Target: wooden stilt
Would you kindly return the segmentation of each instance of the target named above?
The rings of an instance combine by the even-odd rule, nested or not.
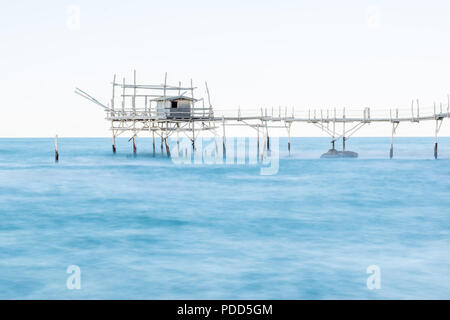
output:
[[[192,150],[195,151],[195,123],[196,122],[192,121]]]
[[[179,130],[179,125],[177,122],[177,153],[179,157],[180,155],[180,144],[179,137],[179,133],[178,128]],[[180,85],[181,87],[181,84]]]
[[[169,138],[165,137],[165,142],[167,157],[170,157],[170,151],[168,143],[168,139]]]
[[[289,122],[288,127],[288,152],[290,156],[291,145],[290,136],[290,134],[291,125]]]
[[[267,140],[268,140],[264,135],[263,140],[263,146],[262,151],[260,157],[261,163],[264,159],[264,155],[266,148]],[[267,135],[267,132],[266,133]]]
[[[116,153],[115,136],[114,127],[114,123],[115,122],[111,121],[111,125],[112,137],[112,149],[113,153]],[[113,98],[112,101],[114,100]],[[114,97],[114,94],[113,95]]]
[[[394,158],[393,157],[393,150],[394,140],[394,136],[396,132],[396,130],[399,124],[398,122],[393,122],[392,125],[391,142],[390,151],[389,156],[390,154],[390,159]]]
[[[135,155],[137,151],[136,144],[136,137],[134,134],[133,139],[133,152]]]
[[[440,121],[437,117],[436,120],[436,124],[435,133],[435,137],[434,154],[434,158],[437,159],[438,157],[438,133],[440,128],[439,121]]]
[[[435,159],[439,158],[438,157],[438,143],[436,142],[435,141],[434,154]]]
[[[153,158],[155,155],[156,150],[155,143],[155,135],[154,131],[152,131],[152,135],[153,151]]]
[[[55,162],[58,162],[59,160],[58,142],[58,135],[56,135],[55,138]]]
[[[115,136],[113,133],[112,140],[112,149],[113,153],[116,153],[115,137]]]
[[[335,150],[335,144],[336,128],[336,108],[334,108],[334,112],[333,127],[332,144],[332,150]]]
[[[160,138],[160,144],[161,154],[162,156],[164,151],[163,150],[163,137],[162,132]]]
[[[257,157],[259,160],[260,150],[260,126],[258,123],[257,128]]]
[[[345,146],[346,148],[345,144],[346,140],[345,133],[346,133],[345,128],[345,123],[347,122],[343,121],[343,134],[342,139],[343,147],[343,151],[345,151]],[[345,107],[343,110],[343,118],[345,121]]]
[[[223,159],[226,159],[226,140],[225,125],[225,121],[223,116],[222,118],[223,134]]]

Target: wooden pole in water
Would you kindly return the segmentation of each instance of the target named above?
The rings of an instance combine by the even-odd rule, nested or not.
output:
[[[112,140],[112,147],[113,153],[116,153],[115,137],[115,135],[113,131]]]
[[[226,140],[225,123],[224,116],[222,116],[223,135],[223,159],[227,158],[226,157]]]
[[[114,105],[115,93],[115,88],[116,76],[114,73],[112,88],[112,95],[111,102],[112,116],[115,116],[115,109]],[[113,153],[116,153],[115,139],[115,135],[113,127],[115,122],[111,121],[112,139],[112,147]]]
[[[177,123],[177,132],[176,130],[177,134],[177,153],[179,157],[180,155],[180,148],[179,133],[179,123]],[[181,88],[181,84],[180,82],[180,86]]]
[[[346,141],[345,134],[345,107],[343,110],[343,138],[342,136],[343,142],[343,150],[345,153],[345,139]]]
[[[438,118],[436,112],[436,103],[434,103],[434,108],[435,126],[435,137],[434,154],[434,158],[437,159],[438,143],[437,143],[438,125]]]
[[[152,134],[153,150],[153,158],[155,155],[155,150],[156,152],[155,143],[155,134],[154,130],[152,130]]]
[[[133,152],[135,155],[137,150],[136,145],[136,135],[134,135],[133,138]]]
[[[270,141],[267,122],[266,120],[266,124],[267,140],[267,150],[270,151]]]
[[[55,138],[55,162],[58,162],[59,160],[58,144],[58,135],[56,135]]]
[[[336,136],[335,132],[336,116],[336,108],[334,108],[334,113],[333,126],[333,130],[332,145],[332,150],[335,150],[335,136]]]
[[[258,123],[257,125],[257,157],[259,160],[260,148],[260,127]]]
[[[161,155],[163,155],[163,135],[161,131],[160,142]]]
[[[192,150],[195,151],[195,122],[193,119],[192,124]]]
[[[399,124],[399,122],[394,122],[393,120],[392,125],[391,143],[390,154],[390,159],[394,158],[393,157],[393,150],[394,136],[396,132],[396,130]]]
[[[435,139],[434,154],[434,158],[437,159],[438,157],[438,142],[437,138],[439,129],[439,121],[440,120],[436,119],[435,137]]]
[[[266,148],[267,139],[263,136],[263,148],[260,156],[261,162],[264,160],[264,155]],[[264,133],[264,127],[263,129],[263,135]]]
[[[390,152],[390,159],[394,158],[393,157],[393,147],[394,139],[395,127],[395,123],[392,123],[391,141]]]
[[[165,142],[167,157],[170,157],[170,151],[168,143],[168,139],[169,138],[165,137]]]
[[[291,144],[290,139],[290,135],[291,123],[289,123],[288,126],[288,152],[290,156]]]
[[[111,124],[112,138],[112,149],[113,153],[116,153],[115,136],[115,134],[113,126],[114,126],[114,122],[112,121],[111,120]]]

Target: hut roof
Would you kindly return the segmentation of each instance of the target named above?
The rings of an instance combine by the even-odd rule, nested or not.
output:
[[[187,96],[181,95],[178,96],[171,96],[161,97],[154,99],[157,101],[165,101],[182,100],[186,100],[193,101],[195,102],[199,100]]]

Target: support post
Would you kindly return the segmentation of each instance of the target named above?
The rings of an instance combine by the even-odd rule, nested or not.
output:
[[[336,127],[335,129],[336,121],[336,108],[334,108],[334,114],[333,125],[333,129],[332,146],[332,150],[335,150],[335,137],[336,133],[335,135]]]
[[[394,136],[396,132],[396,130],[399,124],[399,122],[392,122],[392,126],[391,141],[390,151],[389,155],[391,160],[393,157],[393,148],[394,140]]]
[[[192,124],[192,147],[194,153],[195,151],[195,122],[193,119]]]
[[[154,130],[152,130],[152,134],[153,150],[153,157],[155,157],[155,150],[156,152],[155,143],[155,135]]]
[[[260,134],[259,129],[260,131],[259,127],[260,127],[258,123],[257,125],[257,157],[259,160],[260,148]]]
[[[165,142],[167,157],[170,157],[171,156],[169,147],[168,143],[168,139],[169,138],[165,137]]]
[[[263,136],[263,146],[262,151],[260,157],[262,163],[264,159],[264,155],[266,148],[267,140],[268,140],[267,138]],[[263,129],[263,134],[264,132],[264,127]],[[266,133],[267,135],[267,130]]]
[[[288,152],[290,156],[291,144],[290,139],[290,135],[291,123],[289,123],[288,126]]]
[[[114,127],[114,123],[115,122],[111,121],[112,138],[112,149],[113,153],[116,153],[116,149],[115,136],[114,130],[113,125]]]
[[[112,149],[113,153],[116,153],[115,137],[115,135],[113,131],[112,140]]]
[[[58,144],[58,135],[56,135],[55,138],[55,162],[58,162],[59,160]]]
[[[270,141],[267,122],[266,120],[266,125],[267,141],[267,151],[270,151]]]
[[[435,159],[439,158],[438,157],[438,134],[443,121],[443,118],[436,118],[435,138],[434,155]]]
[[[179,125],[177,122],[176,126],[177,124],[177,132],[176,130],[177,134],[177,153],[179,157],[180,155],[180,148],[179,133]],[[180,86],[181,88],[181,84],[180,82]]]
[[[345,133],[346,133],[345,128],[345,107],[343,110],[343,134],[342,138],[343,148],[344,153],[345,151],[345,144],[346,140]]]
[[[134,135],[133,138],[133,152],[135,155],[137,150],[136,145],[136,135]]]
[[[436,160],[438,157],[438,144],[436,139],[434,150],[434,156]]]
[[[163,134],[161,130],[160,143],[161,155],[163,155]]]
[[[223,159],[226,159],[226,140],[225,123],[224,116],[222,116],[223,135]]]

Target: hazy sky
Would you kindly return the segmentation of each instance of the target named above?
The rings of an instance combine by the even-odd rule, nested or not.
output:
[[[351,109],[369,107],[373,109],[410,108],[411,99],[419,97],[423,108],[431,107],[434,101],[447,103],[447,94],[450,90],[450,1],[344,1],[210,1],[10,1],[2,3],[0,14],[1,72],[0,136],[53,136],[56,132],[61,136],[111,136],[102,109],[84,100],[72,92],[77,85],[106,103],[110,98],[113,73],[131,80],[133,68],[138,71],[138,81],[161,83],[167,70],[169,82],[188,81],[191,77],[198,85],[208,80],[214,105],[221,109],[254,109],[262,107],[294,106],[298,109],[340,107]],[[433,135],[433,124],[425,125],[400,125],[398,135]],[[390,125],[373,125],[361,131],[359,135],[390,135]],[[296,131],[302,135],[322,135],[314,126],[301,126]],[[450,123],[444,123],[441,135],[450,135]]]

